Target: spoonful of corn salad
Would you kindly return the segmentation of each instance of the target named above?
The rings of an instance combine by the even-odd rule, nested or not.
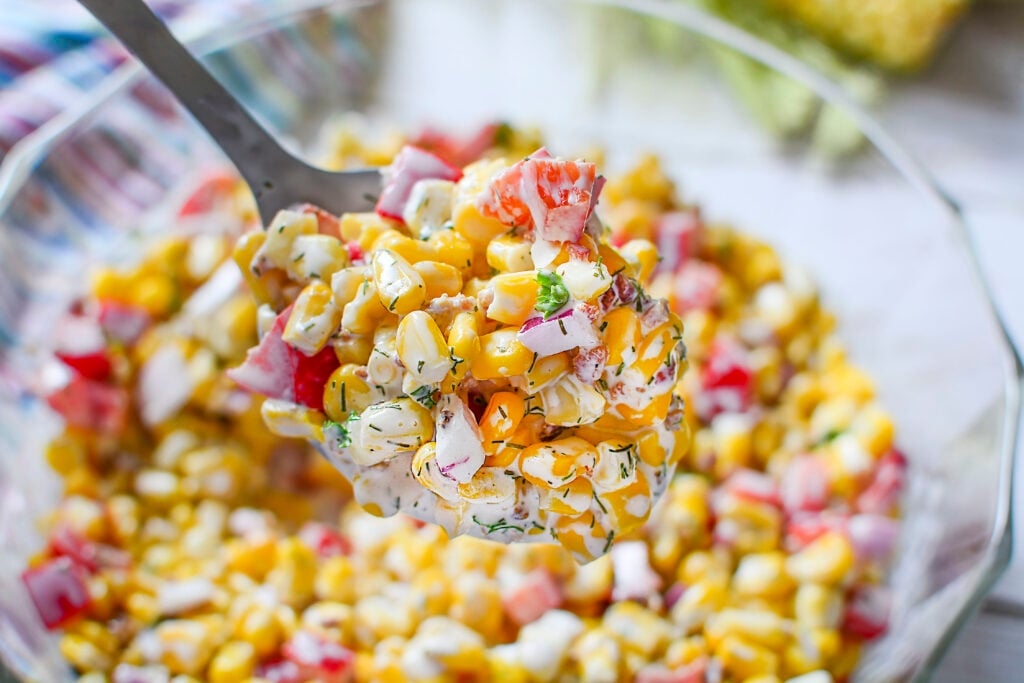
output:
[[[644,239],[616,245],[594,211],[604,180],[591,162],[554,158],[543,147],[523,160],[481,159],[461,169],[418,147],[405,146],[386,170],[376,212],[333,215],[310,204],[279,212],[264,230],[245,234],[235,248],[235,258],[259,303],[260,342],[230,375],[239,385],[266,396],[262,417],[275,434],[309,439],[352,482],[356,499],[370,512],[384,516],[400,512],[443,526],[451,536],[465,534],[504,542],[558,542],[584,562],[608,552],[614,540],[642,526],[690,444],[681,399],[674,391],[687,365],[682,323],[663,300],[648,297],[643,286],[657,263],[656,248]]]

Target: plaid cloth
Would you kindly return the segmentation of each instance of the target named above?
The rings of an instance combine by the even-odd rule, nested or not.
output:
[[[126,51],[74,0],[33,0],[33,2],[0,3],[0,159],[19,141],[94,87],[126,58]],[[149,4],[163,18],[169,22],[178,36],[187,39],[228,23],[233,19],[270,4],[270,0],[155,0]]]

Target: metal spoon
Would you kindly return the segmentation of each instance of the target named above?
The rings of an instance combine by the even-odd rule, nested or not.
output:
[[[336,214],[372,208],[373,198],[380,190],[380,172],[375,169],[333,172],[311,166],[287,152],[170,32],[167,27],[142,0],[78,0],[157,77],[204,128],[234,164],[253,192],[263,224],[267,225],[277,211],[297,203],[310,202]]]

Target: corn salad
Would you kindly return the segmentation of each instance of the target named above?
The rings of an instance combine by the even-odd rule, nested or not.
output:
[[[645,522],[690,443],[681,398],[673,392],[687,364],[682,323],[666,302],[644,291],[657,260],[654,243],[638,238],[616,247],[593,210],[604,182],[593,163],[552,158],[543,147],[515,164],[491,156],[459,168],[417,146],[406,145],[385,172],[386,182],[375,213],[332,215],[310,208],[280,212],[265,230],[246,234],[234,252],[268,324],[260,343],[229,376],[267,398],[262,415],[275,434],[310,439],[351,480],[357,501],[378,516],[403,512],[443,527],[452,536],[466,534],[503,542],[558,542],[582,561],[592,560]]]
[[[380,519],[352,501],[345,478],[301,442],[272,435],[262,425],[267,405],[223,376],[257,339],[251,294],[239,290],[221,263],[235,236],[172,237],[132,270],[99,272],[92,292],[61,327],[75,332],[55,350],[66,381],[45,397],[67,424],[45,455],[64,483],[64,498],[45,522],[48,541],[22,577],[44,625],[59,632],[60,650],[84,683],[106,682],[499,681],[818,683],[847,680],[862,646],[887,630],[885,569],[895,541],[899,495],[907,465],[893,443],[893,423],[873,397],[872,381],[848,362],[809,280],[781,262],[768,246],[726,228],[705,225],[695,208],[684,206],[652,157],[605,187],[606,209],[622,254],[635,234],[659,245],[650,293],[667,297],[685,324],[692,365],[683,382],[694,443],[646,524],[614,543],[610,553],[583,565],[558,545],[501,545],[466,536],[451,539],[439,528],[402,514]],[[190,198],[182,217],[225,208],[252,220],[252,207],[238,199],[237,183],[217,179]],[[358,163],[385,153],[343,136],[338,145]],[[416,142],[457,160],[457,141],[431,133]],[[522,145],[523,132],[498,129],[503,145]],[[639,457],[652,457],[649,440],[639,446]]]

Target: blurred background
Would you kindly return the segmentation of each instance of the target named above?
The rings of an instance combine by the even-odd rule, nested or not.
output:
[[[761,37],[825,74],[876,113],[892,134],[923,162],[966,213],[996,298],[1019,345],[1024,343],[1024,273],[1018,262],[1024,240],[1024,3],[946,0],[678,0],[693,3]],[[23,138],[47,123],[100,83],[126,56],[73,0],[0,1],[0,160]],[[593,55],[594,84],[639,52],[655,51],[679,60],[703,60],[726,82],[740,112],[767,139],[784,151],[790,145],[808,146],[837,174],[854,163],[862,144],[858,128],[802,86],[729,51],[679,40],[679,34],[652,20],[629,19],[632,41],[605,41],[612,24],[621,32],[623,16],[598,12],[578,16]],[[1024,636],[1024,560],[1017,557],[981,615],[977,617],[946,660],[937,681],[1014,681],[1024,659],[1018,644]],[[161,0],[150,4],[185,38],[201,35],[237,17],[255,15],[283,2],[272,0]],[[1016,511],[1017,529],[1024,528],[1024,510]]]

